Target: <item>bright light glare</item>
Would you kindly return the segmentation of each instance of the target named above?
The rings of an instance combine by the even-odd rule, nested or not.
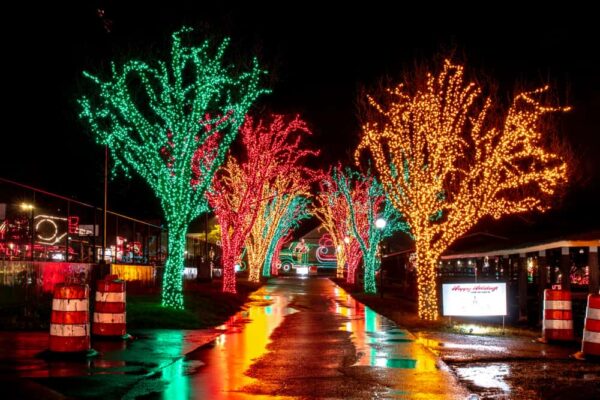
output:
[[[297,274],[300,275],[308,275],[308,267],[297,267],[296,270]]]
[[[375,226],[379,229],[383,229],[385,228],[387,223],[385,219],[381,218],[378,218],[375,222]]]

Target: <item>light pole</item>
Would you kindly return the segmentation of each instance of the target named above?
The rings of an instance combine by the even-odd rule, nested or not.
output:
[[[103,265],[105,262],[106,243],[107,221],[107,200],[108,178],[108,145],[105,145],[104,170],[104,183],[103,198],[103,226],[102,249],[102,257],[101,261]]]
[[[380,297],[382,298],[384,297],[383,276],[383,267],[381,261],[381,255],[379,242],[379,240],[377,245],[378,247],[377,251],[378,251],[379,262],[380,262],[379,266],[380,272],[379,270],[380,278]],[[375,225],[381,232],[386,227],[387,223],[387,221],[383,218],[379,218],[375,221]]]
[[[34,208],[33,204],[26,203],[22,203],[21,205],[21,209],[30,211],[30,236],[31,234],[30,242],[31,250],[30,261],[34,261],[34,244],[35,240],[34,223]]]

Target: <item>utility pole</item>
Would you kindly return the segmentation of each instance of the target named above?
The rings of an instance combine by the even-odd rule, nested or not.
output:
[[[105,260],[106,244],[107,218],[107,199],[108,177],[108,145],[105,145],[104,173],[104,188],[103,195],[104,193],[103,206],[103,227],[102,250],[102,263],[104,264]]]

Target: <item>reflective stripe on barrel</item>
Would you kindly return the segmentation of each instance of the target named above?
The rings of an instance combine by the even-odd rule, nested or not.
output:
[[[122,323],[124,324],[126,320],[126,314],[124,313],[96,313],[95,311],[94,316],[94,322],[105,323]]]
[[[62,283],[56,285],[53,294],[52,308],[50,325],[49,350],[55,352],[83,352],[90,349],[89,302],[89,289],[87,285],[69,284]]]
[[[585,355],[600,356],[600,295],[596,294],[588,294],[588,299],[582,343],[582,348],[581,352]]]
[[[108,275],[105,279],[98,282],[97,289],[95,296],[95,305],[92,329],[93,335],[106,336],[122,336],[126,334],[126,305],[125,282],[118,279],[118,275]]]
[[[548,341],[569,341],[574,340],[573,323],[572,313],[571,292],[564,290],[556,290],[546,289],[544,292],[544,299],[543,338]]]

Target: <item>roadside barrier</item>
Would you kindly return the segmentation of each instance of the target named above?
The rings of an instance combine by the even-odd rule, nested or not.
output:
[[[119,279],[117,275],[108,275],[102,280],[98,281],[95,297],[95,304],[93,317],[92,334],[99,336],[122,337],[126,335],[126,298],[125,281]]]
[[[589,294],[588,299],[583,334],[581,351],[572,356],[578,359],[583,360],[590,357],[600,357],[600,294]]]
[[[571,292],[566,290],[558,290],[546,289],[544,292],[544,306],[543,323],[542,338],[536,339],[540,342],[545,343],[552,341],[573,341],[574,339],[572,311]]]
[[[53,294],[49,342],[49,352],[68,353],[85,352],[90,351],[89,297],[89,285],[60,283],[55,286]]]

